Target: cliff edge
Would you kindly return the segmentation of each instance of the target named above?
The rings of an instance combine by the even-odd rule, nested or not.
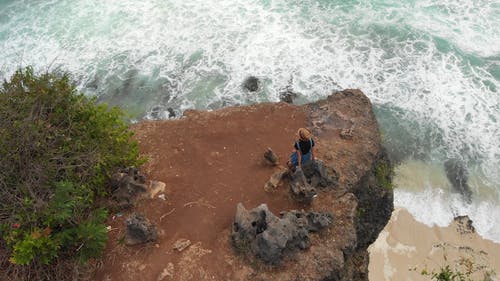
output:
[[[143,171],[150,178],[166,183],[165,191],[158,196],[138,202],[132,211],[142,213],[158,228],[158,241],[144,245],[125,246],[123,242],[127,213],[111,215],[109,241],[102,264],[95,276],[99,280],[368,280],[368,246],[373,243],[390,218],[393,208],[392,167],[381,145],[380,135],[369,99],[360,90],[345,90],[331,95],[325,100],[301,106],[279,103],[269,103],[227,108],[210,112],[189,111],[179,120],[142,122],[133,126],[141,151],[150,158]],[[270,265],[241,254],[241,249],[232,248],[230,235],[238,202],[251,209],[265,203],[271,212],[278,215],[283,211],[301,210],[331,214],[332,225],[310,236],[309,247],[305,250],[291,253],[278,265]],[[316,142],[316,157],[338,174],[338,184],[331,188],[318,190],[318,196],[309,204],[297,202],[291,198],[287,185],[283,184],[271,191],[263,189],[265,184],[280,168],[264,164],[262,154],[270,146],[284,165],[289,155],[299,127],[307,127],[312,131]]]

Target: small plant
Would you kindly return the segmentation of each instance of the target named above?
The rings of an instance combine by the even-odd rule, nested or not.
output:
[[[393,173],[393,167],[388,163],[384,161],[380,161],[376,164],[375,171],[375,176],[377,183],[377,185],[382,187],[386,189],[393,189],[392,177]]]
[[[434,281],[473,281],[473,274],[477,275],[482,273],[483,277],[480,281],[491,281],[493,276],[495,276],[495,272],[491,270],[485,270],[485,268],[479,267],[476,265],[472,259],[468,258],[461,257],[458,261],[457,267],[453,268],[448,264],[441,266],[439,270],[433,270],[429,272],[426,268],[421,271],[421,275],[430,277]],[[445,255],[445,262],[447,259]]]

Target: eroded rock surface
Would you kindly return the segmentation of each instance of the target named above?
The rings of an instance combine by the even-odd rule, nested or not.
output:
[[[143,244],[149,242],[156,241],[158,237],[157,229],[149,220],[142,215],[134,213],[126,220],[126,228],[125,245],[132,245]]]
[[[144,175],[139,172],[137,168],[133,167],[129,167],[118,172],[112,175],[111,186],[113,190],[112,194],[112,198],[117,202],[119,208],[128,208],[132,207],[139,196],[147,191],[147,187],[145,184],[145,179]]]
[[[271,213],[265,203],[249,211],[245,209],[243,205],[238,203],[231,237],[233,244],[237,251],[244,254],[252,254],[266,263],[275,265],[280,263],[284,256],[292,254],[298,249],[303,250],[309,248],[310,244],[309,232],[316,232],[333,224],[332,214],[324,213],[298,211],[282,212],[280,218]]]
[[[289,186],[292,196],[296,201],[309,204],[317,194],[316,188],[311,185],[303,170],[299,166],[294,171],[290,173],[290,181]]]

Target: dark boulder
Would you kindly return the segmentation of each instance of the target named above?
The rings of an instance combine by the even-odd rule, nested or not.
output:
[[[298,93],[295,92],[291,89],[287,88],[279,93],[279,97],[280,101],[285,102],[291,104],[293,104],[294,99],[298,97]]]
[[[311,185],[315,188],[325,189],[330,188],[334,188],[338,185],[338,181],[339,177],[338,174],[333,167],[325,165],[323,161],[319,160],[313,160],[302,164],[302,169],[306,178]]]
[[[130,217],[126,219],[126,227],[127,229],[125,237],[125,245],[134,245],[141,244],[149,242],[156,241],[158,237],[157,229],[148,219],[141,215],[134,212]]]
[[[111,182],[112,193],[112,197],[117,203],[119,208],[129,208],[133,206],[135,202],[139,195],[143,194],[147,191],[147,187],[145,184],[145,177],[137,169],[133,167],[128,167],[130,168],[123,169],[116,173],[112,175]]]
[[[175,118],[176,116],[176,114],[172,107],[168,107],[167,110],[168,114],[168,118]]]
[[[474,228],[472,220],[466,215],[464,216],[458,216],[454,218],[455,223],[456,221],[457,227],[457,232],[459,232],[461,234],[470,234],[475,233],[475,228]]]
[[[259,80],[257,77],[253,76],[249,76],[244,80],[243,85],[244,88],[251,92],[254,92],[258,90],[259,88]]]
[[[232,237],[233,246],[240,252],[253,255],[266,263],[274,265],[279,264],[284,257],[293,253],[299,249],[303,250],[309,248],[310,245],[309,232],[316,232],[331,225],[333,221],[331,214],[322,213],[298,211],[285,212],[281,213],[281,219],[268,210],[267,204],[262,204],[248,212],[240,202],[237,207],[233,228],[231,237]]]
[[[301,167],[296,167],[295,171],[290,172],[290,192],[293,198],[297,201],[303,203],[309,204],[312,200],[317,194],[316,190],[310,183],[306,177]]]
[[[326,227],[327,227],[332,224],[332,218],[331,214],[327,213],[313,212],[307,212],[306,214],[306,218],[308,222],[308,230],[311,232],[317,232]]]
[[[472,192],[469,187],[467,182],[468,180],[468,172],[465,166],[464,162],[458,159],[448,159],[444,164],[446,175],[448,179],[452,185],[455,190],[461,194],[462,194],[467,203],[471,203]]]
[[[276,166],[278,163],[279,159],[277,155],[273,152],[271,148],[267,148],[265,152],[264,153],[264,158],[266,162],[273,166]]]

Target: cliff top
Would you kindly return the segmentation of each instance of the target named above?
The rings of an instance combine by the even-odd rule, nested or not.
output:
[[[326,278],[332,267],[344,267],[344,253],[356,252],[357,246],[356,230],[358,200],[351,190],[373,169],[376,158],[381,152],[380,138],[377,124],[368,98],[358,90],[347,90],[332,95],[325,100],[302,106],[279,103],[269,103],[240,107],[231,107],[209,112],[187,111],[182,119],[175,120],[142,122],[132,127],[140,144],[141,153],[150,158],[143,171],[149,178],[166,183],[165,200],[157,197],[139,202],[134,210],[145,215],[159,230],[159,238],[156,243],[140,246],[128,247],[121,243],[125,231],[124,222],[126,216],[113,215],[109,222],[111,227],[110,238],[102,265],[97,274],[97,280],[157,280],[162,277],[166,280],[255,280],[273,277],[282,280],[294,280],[301,275],[304,280],[315,280]],[[333,213],[334,226],[312,236],[310,249],[295,255],[278,267],[272,267],[258,262],[252,262],[236,254],[231,245],[229,238],[236,208],[238,202],[251,209],[265,202],[273,213],[278,214],[282,211],[306,209]],[[312,130],[316,144],[316,156],[339,173],[339,186],[329,191],[319,191],[318,197],[309,205],[300,204],[292,200],[286,187],[282,185],[272,192],[266,192],[263,187],[270,177],[278,168],[263,164],[263,152],[270,146],[280,159],[280,164],[285,165],[296,138],[296,132],[299,127],[306,127]],[[188,239],[192,244],[180,253],[172,247],[180,239]]]

